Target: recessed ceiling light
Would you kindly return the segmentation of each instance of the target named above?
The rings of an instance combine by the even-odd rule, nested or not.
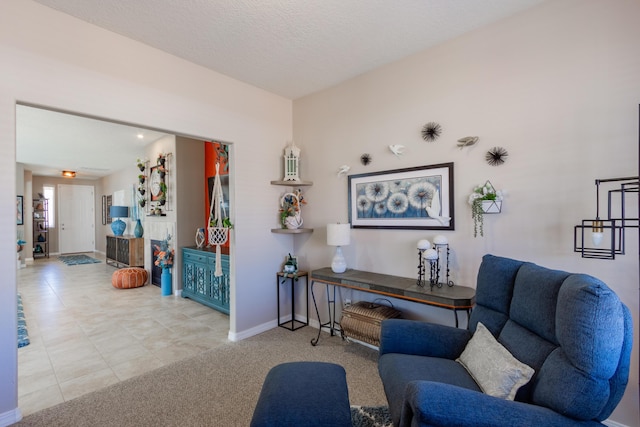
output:
[[[62,176],[66,178],[75,178],[76,176],[76,172],[74,171],[63,170],[62,172]]]
[[[138,139],[142,139],[144,138],[144,134],[142,133],[138,133],[137,136]]]

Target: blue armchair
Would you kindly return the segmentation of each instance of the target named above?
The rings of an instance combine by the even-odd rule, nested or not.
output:
[[[479,269],[476,291],[476,305],[471,316],[468,330],[416,321],[397,319],[386,320],[382,322],[379,369],[395,427],[422,426],[506,426],[522,425],[567,426],[599,426],[611,414],[623,395],[628,379],[632,339],[632,321],[629,310],[606,284],[590,276],[548,269],[534,264],[486,254]],[[532,379],[518,390],[514,401],[486,395],[464,366],[456,361],[465,349],[480,322],[517,359],[535,370]]]

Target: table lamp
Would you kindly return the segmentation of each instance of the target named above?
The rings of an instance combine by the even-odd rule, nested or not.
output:
[[[327,224],[327,245],[332,246],[336,246],[336,251],[332,261],[331,268],[334,273],[342,273],[346,271],[346,261],[343,255],[341,247],[344,246],[349,245],[350,241],[350,223],[344,224],[336,223],[336,224]]]
[[[129,214],[129,210],[128,206],[110,206],[110,216],[113,218],[118,218],[118,219],[112,222],[111,227],[113,232],[115,236],[122,236],[126,228],[126,223],[119,218],[127,218]]]

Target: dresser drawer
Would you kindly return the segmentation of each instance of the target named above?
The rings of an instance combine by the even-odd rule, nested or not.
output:
[[[183,259],[185,262],[189,262],[206,263],[207,261],[208,256],[205,254],[199,253],[195,251],[191,251],[185,250],[183,252]]]

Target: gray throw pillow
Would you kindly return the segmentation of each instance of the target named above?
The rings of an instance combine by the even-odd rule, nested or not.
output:
[[[519,388],[529,382],[535,371],[530,367],[516,359],[513,355],[496,340],[491,333],[483,324],[479,322],[475,332],[460,356],[456,361],[464,366],[485,394],[505,399],[513,400]]]

